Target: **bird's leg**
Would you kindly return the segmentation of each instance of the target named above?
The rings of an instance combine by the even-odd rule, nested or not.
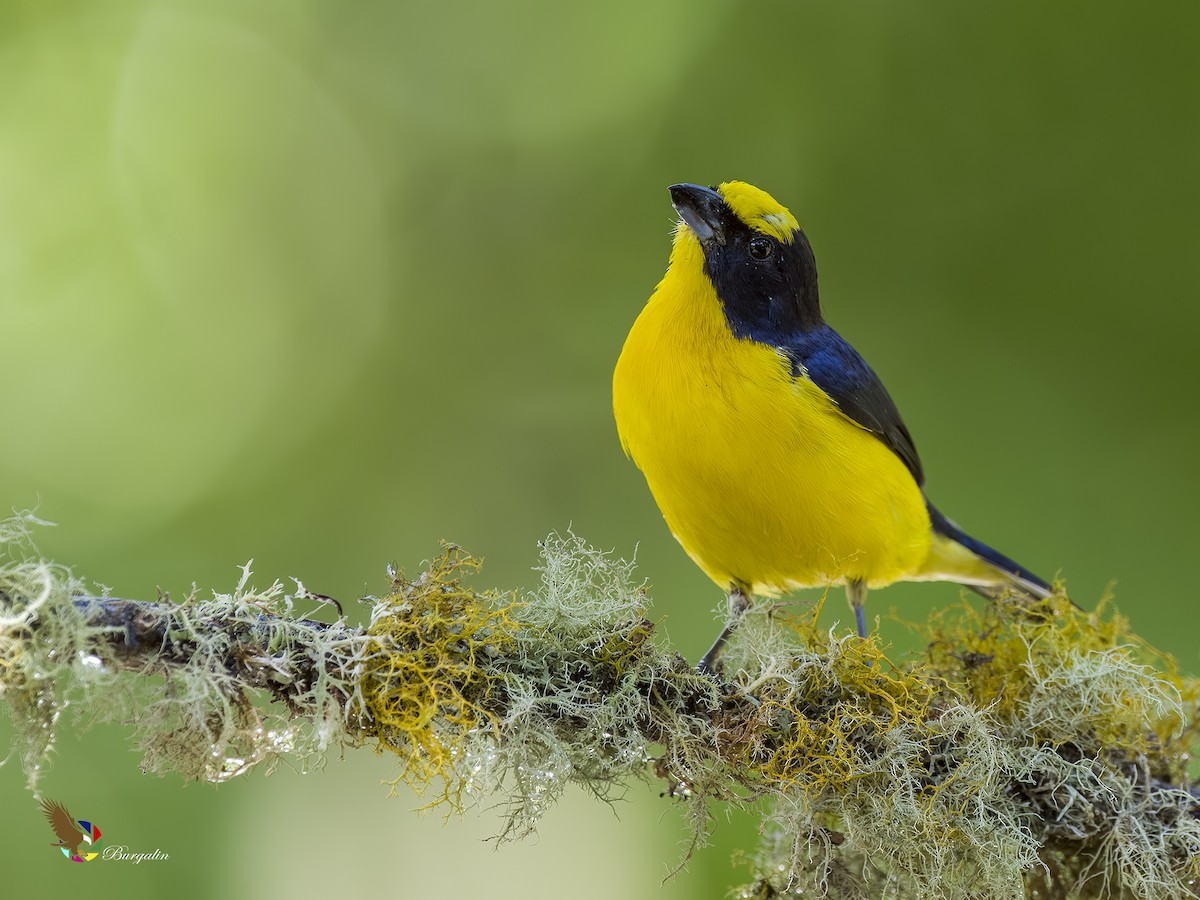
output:
[[[731,635],[735,631],[750,603],[749,594],[740,586],[734,584],[728,596],[729,617],[726,625],[708,650],[697,664],[696,669],[698,673],[710,675],[715,674],[715,664],[720,654]]]
[[[846,592],[849,603],[855,614],[857,626],[858,636],[865,639],[867,635],[864,609],[867,592],[867,584],[861,580],[851,580],[846,583]]]

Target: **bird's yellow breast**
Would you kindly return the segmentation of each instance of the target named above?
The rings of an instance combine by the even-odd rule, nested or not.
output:
[[[685,257],[702,252],[694,237],[677,242],[669,271],[632,327],[614,372],[614,410],[622,445],[643,472],[672,533],[709,577],[726,589],[735,584],[762,595],[800,587],[822,587],[860,579],[872,587],[884,586],[917,572],[927,555],[931,539],[929,517],[919,487],[901,460],[875,436],[846,417],[815,383],[793,375],[788,360],[774,347],[734,336],[699,260]]]

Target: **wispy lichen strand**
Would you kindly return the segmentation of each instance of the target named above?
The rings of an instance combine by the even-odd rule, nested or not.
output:
[[[657,634],[631,564],[596,551],[571,534],[544,541],[539,587],[519,595],[476,590],[468,583],[478,563],[449,546],[413,579],[395,575],[384,596],[367,598],[369,625],[357,628],[301,587],[253,589],[248,567],[231,592],[148,603],[93,596],[69,571],[37,558],[24,516],[0,526],[0,692],[17,727],[17,753],[33,784],[68,705],[103,691],[105,713],[133,724],[148,768],[217,782],[285,758],[302,767],[320,765],[330,748],[366,745],[400,760],[396,781],[453,810],[497,796],[508,806],[504,837],[532,831],[571,782],[607,798],[638,778],[661,778],[671,801],[685,808],[702,842],[717,803],[753,805],[763,813],[764,835],[744,897],[1193,897],[1200,856],[1200,801],[1186,769],[1196,729],[1197,686],[1169,658],[1138,641],[1118,615],[1079,612],[1060,595],[1034,605],[1006,601],[947,610],[922,627],[929,650],[901,666],[889,660],[875,641],[818,630],[814,613],[790,616],[774,606],[753,610],[727,652],[721,677],[698,676]]]

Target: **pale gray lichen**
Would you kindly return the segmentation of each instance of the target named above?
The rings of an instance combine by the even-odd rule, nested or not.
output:
[[[17,733],[14,747],[33,787],[47,760],[61,715],[73,706],[81,721],[116,720],[128,725],[143,754],[143,769],[152,772],[178,771],[188,777],[220,782],[264,763],[268,769],[284,757],[299,768],[318,763],[329,746],[353,739],[354,711],[361,703],[358,669],[365,637],[355,630],[289,615],[296,600],[308,596],[301,586],[290,595],[278,581],[262,591],[251,586],[249,565],[232,591],[201,599],[196,591],[180,603],[141,603],[94,595],[67,569],[32,555],[29,527],[38,521],[25,513],[0,524],[0,547],[6,555],[0,563],[0,695],[9,707]],[[129,673],[160,676],[162,680],[129,678]]]

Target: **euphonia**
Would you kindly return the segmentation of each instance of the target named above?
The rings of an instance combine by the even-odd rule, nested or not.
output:
[[[793,589],[845,585],[860,637],[867,635],[863,607],[867,591],[901,581],[955,581],[990,597],[1011,588],[1038,598],[1049,596],[1051,586],[1024,567],[967,534],[932,505],[923,493],[924,475],[914,443],[892,399],[871,367],[821,316],[814,252],[792,213],[761,189],[735,180],[713,188],[681,183],[669,187],[678,222],[667,272],[632,326],[616,366],[613,383],[614,412],[622,447],[642,471],[670,530],[696,564],[729,595],[730,622],[699,665],[708,671],[753,596],[774,596]]]

